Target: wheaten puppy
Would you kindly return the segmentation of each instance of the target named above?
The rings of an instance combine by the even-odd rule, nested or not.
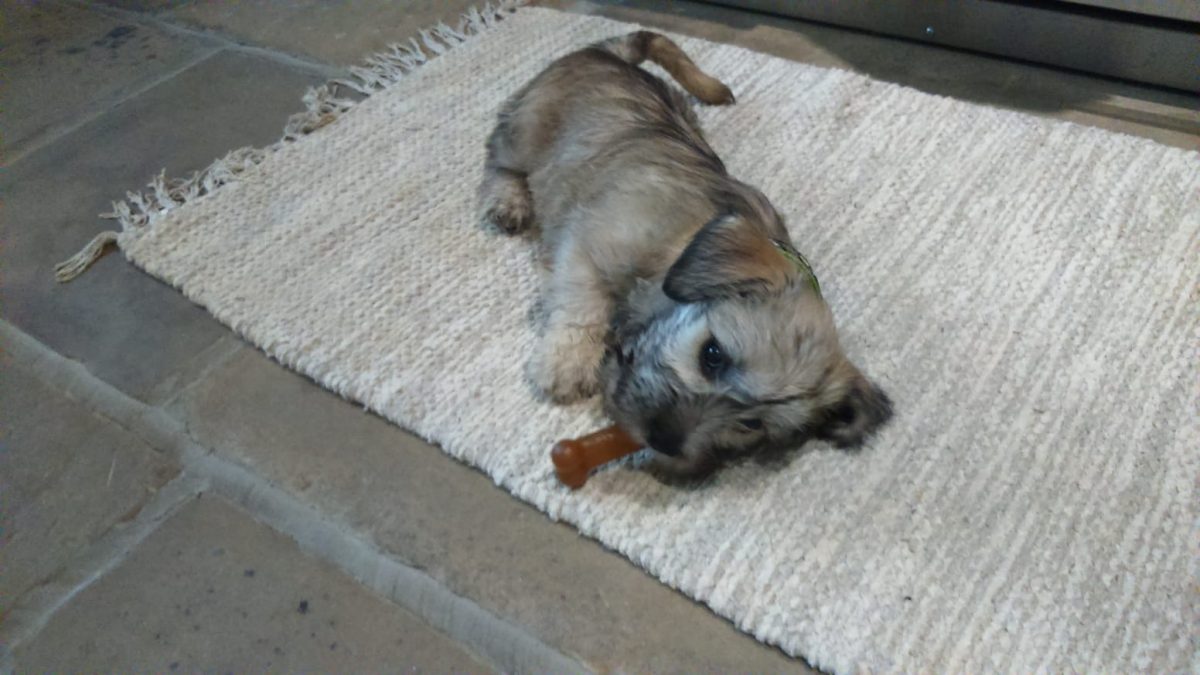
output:
[[[703,472],[728,459],[763,449],[794,446],[813,436],[844,446],[856,445],[890,416],[891,402],[843,354],[831,314],[808,263],[792,246],[780,215],[761,192],[731,177],[705,138],[685,96],[637,65],[647,58],[663,67],[690,93],[708,105],[734,103],[727,86],[702,72],[669,38],[643,31],[602,42],[558,59],[506,103],[490,140],[480,199],[484,219],[506,233],[535,232],[540,239],[546,266],[543,303],[546,326],[527,369],[535,385],[554,401],[567,403],[602,392],[606,411],[630,433],[656,450],[661,465],[684,475]]]

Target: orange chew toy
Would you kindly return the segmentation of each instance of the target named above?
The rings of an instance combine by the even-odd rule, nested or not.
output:
[[[643,447],[617,426],[611,426],[576,439],[559,441],[553,447],[551,455],[559,480],[572,489],[578,489],[585,484],[591,470],[604,464],[628,455]]]

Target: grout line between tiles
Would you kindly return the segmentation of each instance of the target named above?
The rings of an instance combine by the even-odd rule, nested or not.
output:
[[[139,402],[91,374],[81,363],[65,358],[6,321],[0,319],[0,343],[8,357],[21,364],[49,386],[59,389],[87,408],[132,433],[153,448],[179,460],[184,468],[181,476],[165,486],[135,522],[142,524],[110,534],[79,560],[78,568],[60,589],[25,610],[28,619],[13,624],[7,619],[0,638],[8,646],[0,656],[0,673],[12,668],[10,649],[36,634],[60,607],[116,565],[165,518],[197,492],[208,489],[239,506],[257,520],[293,538],[305,552],[327,562],[379,594],[394,601],[501,671],[571,673],[588,671],[589,667],[541,642],[518,624],[511,623],[457,594],[422,571],[379,549],[373,542],[242,465],[220,457],[191,438],[184,424],[161,408]]]

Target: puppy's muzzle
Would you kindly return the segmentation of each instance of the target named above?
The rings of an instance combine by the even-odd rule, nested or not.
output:
[[[674,457],[680,455],[687,435],[685,429],[673,415],[667,414],[660,414],[653,417],[647,425],[648,431],[646,440],[652,449],[665,455]]]

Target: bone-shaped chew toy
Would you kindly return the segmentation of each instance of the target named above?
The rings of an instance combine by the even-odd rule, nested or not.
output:
[[[559,480],[572,489],[580,489],[586,482],[591,470],[604,464],[636,452],[643,446],[618,427],[613,425],[576,439],[559,441],[553,447],[551,455]]]

